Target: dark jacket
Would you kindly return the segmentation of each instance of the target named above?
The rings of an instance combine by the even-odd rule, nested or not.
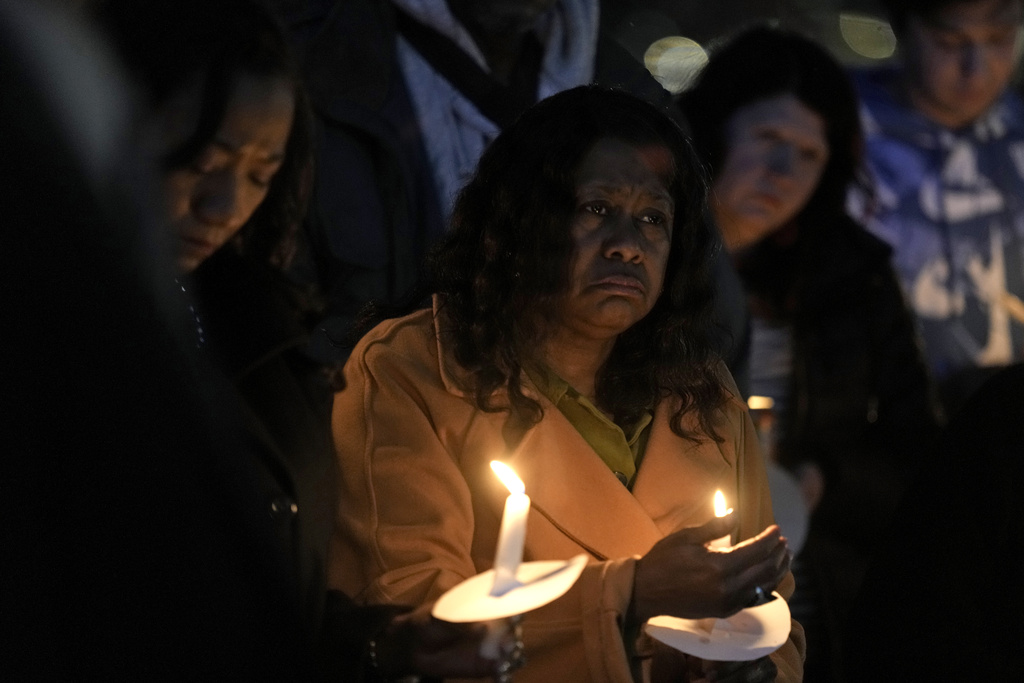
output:
[[[823,468],[827,484],[825,497],[815,515],[816,521],[858,548],[867,549],[873,544],[876,532],[887,523],[909,475],[922,457],[938,425],[934,396],[912,318],[890,263],[891,249],[844,215],[830,225],[812,226],[798,264],[793,317],[794,359],[789,417],[779,449],[779,461],[790,468],[809,460]]]
[[[331,338],[343,338],[361,307],[370,300],[398,303],[420,279],[424,257],[445,228],[423,142],[423,136],[398,63],[395,12],[389,2],[378,0],[275,0],[303,62],[307,86],[316,116],[316,176],[314,194],[306,225],[310,251],[306,276],[315,273],[330,302],[330,317],[324,324]],[[682,121],[667,92],[621,47],[608,37],[600,39],[595,66],[596,82],[622,88],[657,104]],[[318,353],[326,346],[318,336],[313,343]]]
[[[1024,364],[1005,369],[986,383],[952,419],[940,443],[914,481],[875,554],[852,616],[846,667],[846,681],[878,680],[979,681],[1015,681],[1020,679],[1019,649],[1024,632],[1020,616],[1024,609],[1020,541],[1024,534],[1024,400]]]
[[[792,328],[792,365],[788,409],[783,417],[776,456],[781,465],[796,471],[803,463],[814,463],[824,472],[824,496],[812,515],[808,536],[797,566],[799,599],[816,605],[805,617],[809,643],[820,653],[808,651],[808,674],[836,668],[842,654],[840,635],[878,536],[890,521],[914,471],[927,454],[938,427],[936,403],[930,377],[923,360],[914,323],[890,263],[891,249],[844,214],[820,225],[802,226],[794,247],[780,247],[778,239],[764,241],[740,262],[740,271],[753,306],[783,316]],[[816,680],[831,680],[835,674],[822,672]]]
[[[779,433],[776,455],[780,463],[792,469],[807,461],[822,467],[828,483],[826,497],[815,516],[851,543],[866,548],[890,516],[906,477],[921,457],[927,438],[936,430],[937,418],[930,378],[924,364],[912,318],[889,262],[891,249],[843,214],[821,225],[801,226],[792,246],[783,246],[782,231],[736,259],[751,308],[765,317],[790,323],[793,343],[788,404]]]
[[[294,599],[299,606],[310,649],[319,658],[317,674],[327,679],[361,680],[366,677],[365,647],[402,608],[356,606],[340,592],[326,590],[327,547],[337,508],[337,466],[329,428],[333,394],[324,366],[311,360],[304,351],[309,337],[294,293],[278,274],[252,266],[228,245],[201,265],[193,279],[207,351],[237,389],[245,427],[258,459],[259,478],[255,490],[264,508],[263,520],[276,546],[272,552],[289,561],[293,573]]]
[[[247,429],[259,446],[262,490],[267,516],[282,556],[292,558],[302,592],[299,598],[310,623],[318,623],[322,614],[326,547],[333,520],[336,494],[336,471],[329,429],[332,396],[326,373],[303,353],[308,335],[284,286],[278,283],[269,269],[260,273],[228,245],[201,265],[194,274],[195,294],[208,352],[238,390]]]

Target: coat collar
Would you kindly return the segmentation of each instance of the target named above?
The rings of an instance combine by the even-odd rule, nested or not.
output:
[[[442,298],[435,293],[432,297],[432,308],[437,357],[442,381],[447,391],[453,395],[472,400],[472,396],[468,388],[472,386],[470,373],[463,369],[453,357],[450,349],[444,341],[443,327],[446,315]],[[504,393],[502,390],[495,393]]]

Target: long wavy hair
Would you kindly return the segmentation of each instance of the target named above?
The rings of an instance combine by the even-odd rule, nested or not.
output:
[[[822,119],[830,154],[818,184],[809,199],[787,226],[791,244],[767,237],[746,252],[738,266],[748,288],[764,294],[763,302],[776,312],[788,315],[793,307],[792,291],[801,271],[812,266],[835,231],[857,228],[846,212],[847,195],[851,185],[858,184],[868,198],[871,194],[862,164],[863,142],[857,96],[842,67],[825,49],[797,33],[760,26],[743,31],[711,55],[693,88],[682,95],[680,102],[693,131],[695,149],[708,168],[713,182],[728,154],[728,124],[738,109],[762,100],[790,94]]]
[[[670,427],[681,436],[697,440],[701,435],[683,427],[683,415],[695,410],[702,434],[716,439],[713,411],[725,400],[709,336],[713,295],[710,262],[715,243],[706,210],[707,184],[688,140],[675,123],[649,104],[621,91],[586,85],[553,96],[533,106],[495,140],[481,158],[477,172],[457,198],[450,232],[430,259],[433,289],[443,299],[442,332],[453,346],[455,360],[468,371],[477,405],[483,410],[509,409],[528,425],[541,420],[542,407],[521,391],[522,366],[547,332],[561,296],[568,290],[574,248],[569,228],[576,210],[576,176],[581,162],[598,141],[611,138],[639,147],[654,145],[670,150],[675,164],[667,186],[675,202],[674,228],[664,287],[650,314],[620,335],[596,382],[598,403],[622,423],[631,421],[666,397],[680,399]],[[495,390],[505,388],[508,402],[495,400]]]
[[[312,168],[311,111],[300,82],[298,65],[291,52],[283,30],[270,10],[260,0],[95,0],[89,4],[92,15],[139,86],[152,109],[158,111],[178,95],[199,83],[202,90],[200,110],[194,130],[182,144],[168,152],[162,160],[165,170],[183,168],[192,164],[220,128],[235,84],[240,77],[281,78],[293,86],[296,99],[295,113],[282,165],[273,178],[266,197],[234,240],[243,255],[255,262],[285,269],[292,255],[306,205]]]

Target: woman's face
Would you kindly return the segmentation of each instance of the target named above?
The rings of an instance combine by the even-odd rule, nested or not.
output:
[[[829,150],[822,118],[803,104],[792,93],[754,102],[735,111],[726,125],[726,158],[712,185],[711,205],[727,248],[732,251],[752,245],[786,224],[803,208],[815,190],[829,158]]]
[[[221,124],[213,138],[189,166],[169,171],[164,176],[165,194],[168,200],[169,222],[175,239],[176,261],[182,271],[191,272],[232,238],[246,223],[266,196],[271,182],[283,162],[295,109],[295,90],[284,78],[243,75],[236,80]]]
[[[675,203],[666,182],[675,168],[672,154],[662,146],[637,147],[615,139],[601,139],[582,160],[576,176],[576,210],[570,228],[574,245],[569,288],[563,297],[558,322],[567,331],[590,338],[608,339],[622,333],[649,313],[661,292],[672,241]]]

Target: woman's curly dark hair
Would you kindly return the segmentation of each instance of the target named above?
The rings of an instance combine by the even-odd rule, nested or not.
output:
[[[189,166],[214,137],[223,120],[235,81],[243,76],[280,77],[293,84],[296,95],[295,114],[282,165],[273,178],[266,197],[235,239],[243,254],[252,261],[284,270],[291,256],[306,206],[312,162],[311,111],[300,83],[299,70],[277,18],[260,0],[95,0],[89,4],[91,13],[155,111],[198,82],[203,89],[198,122],[186,141],[167,154],[162,161],[168,170]]]
[[[701,432],[715,439],[714,411],[725,400],[709,335],[713,294],[710,261],[715,242],[706,211],[707,183],[689,143],[677,125],[655,107],[623,92],[595,86],[582,86],[552,96],[528,110],[493,142],[481,159],[475,175],[458,197],[450,231],[431,259],[432,288],[443,300],[442,332],[453,345],[455,360],[468,371],[477,405],[486,411],[506,408],[492,401],[493,391],[507,388],[509,408],[528,424],[541,420],[541,406],[523,393],[521,383],[523,363],[544,336],[559,299],[568,289],[573,251],[570,225],[576,211],[576,178],[579,165],[598,141],[611,138],[636,146],[656,145],[670,150],[674,163],[668,187],[675,202],[674,228],[664,287],[650,314],[620,336],[597,380],[597,402],[621,422],[633,420],[661,400],[675,395],[681,401],[670,425],[677,434],[693,439],[701,436],[683,428],[682,416],[696,410]]]

